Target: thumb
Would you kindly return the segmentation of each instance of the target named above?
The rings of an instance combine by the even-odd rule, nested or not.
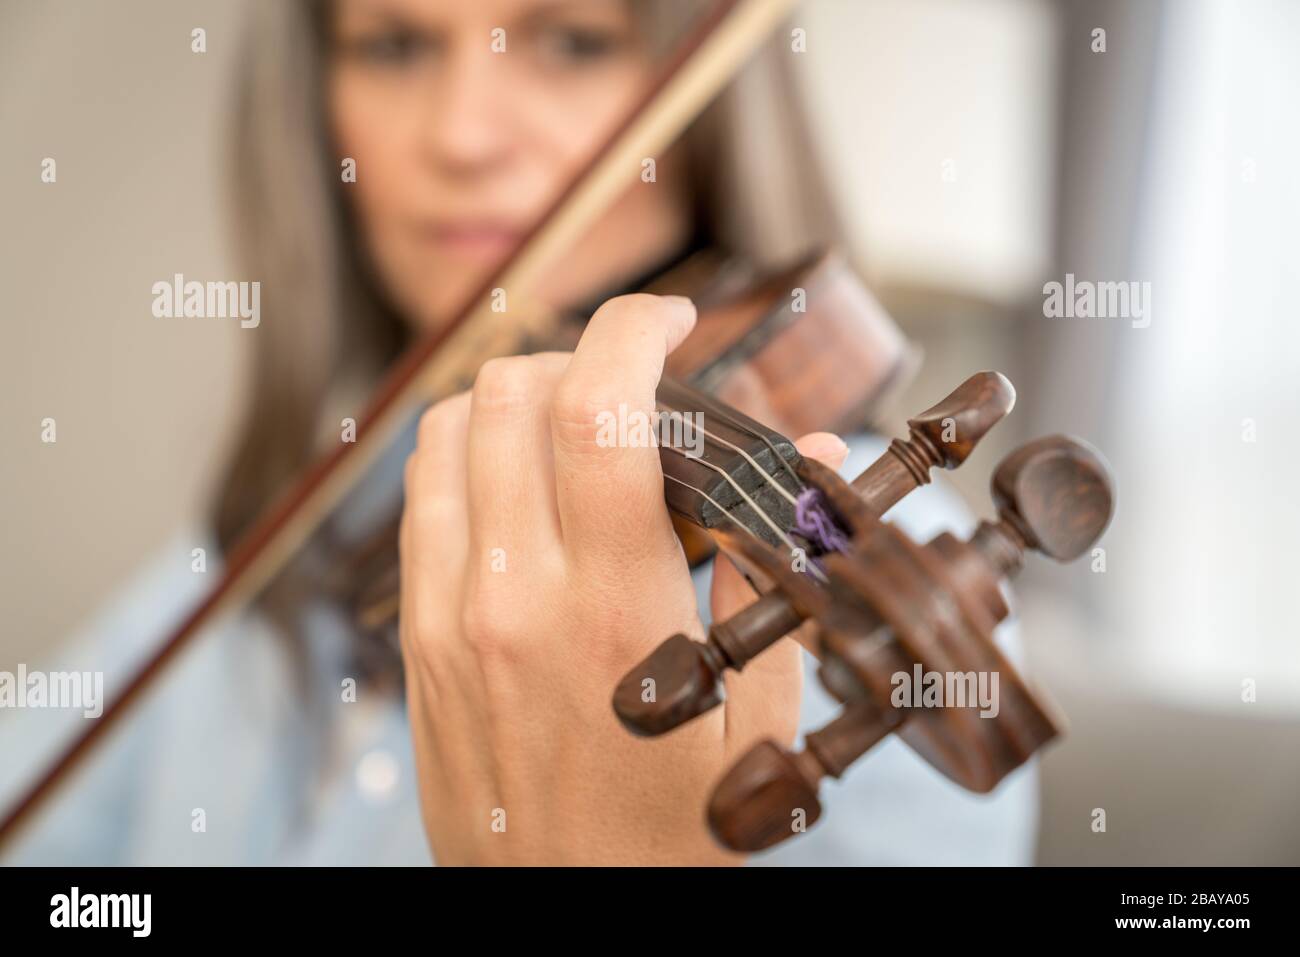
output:
[[[802,648],[796,641],[783,640],[765,651],[740,673],[729,673],[726,679],[727,695],[726,747],[730,753],[741,754],[763,737],[773,737],[781,744],[790,744],[797,729],[799,697],[802,679]],[[720,621],[736,613],[755,599],[756,593],[728,557],[719,554],[714,564],[710,603],[713,621]],[[837,471],[848,456],[848,446],[833,433],[809,433],[794,443],[800,453]]]

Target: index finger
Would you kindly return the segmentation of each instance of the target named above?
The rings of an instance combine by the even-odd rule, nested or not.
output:
[[[645,425],[654,422],[655,396],[666,357],[695,326],[695,308],[688,298],[639,294],[614,298],[600,307],[590,321],[556,390],[551,412],[558,510],[566,549],[574,559],[621,559],[632,549],[652,555],[661,547],[677,547],[664,504],[663,480],[657,447],[644,439],[654,432]]]

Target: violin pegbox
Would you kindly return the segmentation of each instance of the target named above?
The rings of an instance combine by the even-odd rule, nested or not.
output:
[[[674,635],[628,673],[614,694],[614,709],[626,728],[637,735],[661,735],[724,701],[723,676],[727,670],[740,670],[750,660],[808,619],[823,621],[835,608],[831,595],[794,571],[798,557],[776,548],[766,549],[739,522],[710,529],[720,548],[781,584],[729,619],[713,623],[703,644],[684,635]],[[795,457],[794,465],[805,487],[819,487],[825,504],[835,511],[843,524],[861,523],[882,515],[912,490],[930,482],[929,471],[933,467],[956,468],[968,457],[983,437],[1014,406],[1015,392],[1009,381],[996,371],[976,373],[939,403],[908,421],[909,438],[895,439],[885,453],[848,486],[817,463]],[[652,700],[646,700],[647,680],[657,690]]]
[[[994,628],[1009,614],[1001,586],[1021,568],[1026,551],[1038,551],[1064,563],[1085,553],[1106,529],[1114,503],[1109,471],[1098,453],[1080,440],[1055,435],[1028,443],[1003,459],[990,483],[998,518],[982,522],[967,541],[945,532],[923,546],[880,517],[913,489],[928,482],[931,467],[958,467],[1015,401],[1010,383],[997,373],[979,373],[930,410],[909,421],[909,438],[899,439],[851,485],[811,459],[797,463],[798,476],[844,533],[842,548],[814,555],[818,575],[803,573],[784,551],[736,530],[715,532],[721,546],[774,583],[772,589],[727,621],[714,623],[704,643],[675,635],[629,672],[614,693],[614,710],[634,734],[663,734],[724,701],[724,672],[737,669],[807,620],[817,623],[813,650],[820,661],[819,679],[845,707],[835,721],[805,737],[804,750],[792,754],[773,741],[762,741],[741,758],[716,786],[706,812],[710,829],[723,846],[748,853],[769,847],[814,824],[821,814],[817,788],[822,777],[837,777],[889,733],[895,733],[942,773],[972,791],[987,792],[1061,731],[1062,723],[1052,705],[1027,683],[994,642]],[[655,679],[656,701],[644,702],[640,692],[647,678]]]

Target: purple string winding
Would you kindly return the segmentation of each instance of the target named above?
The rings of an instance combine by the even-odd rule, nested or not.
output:
[[[849,549],[849,540],[836,522],[822,496],[820,490],[814,487],[808,487],[799,493],[796,499],[795,531],[819,547],[823,553],[832,552],[846,553]]]

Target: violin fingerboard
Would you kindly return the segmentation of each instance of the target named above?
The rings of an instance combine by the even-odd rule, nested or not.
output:
[[[674,380],[664,379],[658,389],[660,457],[665,477],[665,498],[670,508],[688,521],[707,529],[741,524],[774,547],[786,547],[776,528],[785,533],[794,527],[794,509],[788,496],[796,496],[802,487],[794,472],[801,458],[792,441],[712,397]]]

